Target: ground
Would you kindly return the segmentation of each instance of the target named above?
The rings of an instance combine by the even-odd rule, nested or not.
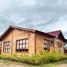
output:
[[[62,65],[58,65],[57,67],[67,67],[67,64],[60,64]]]
[[[67,67],[67,60],[65,60],[58,62],[46,64],[40,65],[35,66],[33,65],[22,63],[14,62],[6,60],[0,60],[0,67]]]

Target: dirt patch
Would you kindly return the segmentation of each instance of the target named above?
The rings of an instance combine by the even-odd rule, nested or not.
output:
[[[62,65],[58,65],[57,67],[67,67],[67,64],[60,64]]]
[[[3,60],[0,60],[0,67],[28,67],[28,65],[26,64],[16,62],[12,62],[5,60],[7,61]]]

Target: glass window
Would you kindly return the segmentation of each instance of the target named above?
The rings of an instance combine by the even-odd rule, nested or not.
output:
[[[49,51],[51,49],[49,48],[53,46],[53,41],[49,40],[46,40],[45,38],[44,43],[44,50],[45,50]]]
[[[58,47],[61,48],[62,47],[62,43],[61,42],[57,42]]]
[[[53,47],[53,41],[49,41],[49,46]]]
[[[10,52],[10,42],[8,41],[6,42],[4,42],[4,49],[3,47],[4,51],[5,52]]]
[[[58,42],[57,43],[59,50],[60,53],[62,49],[62,44],[64,43]]]
[[[22,50],[22,44],[23,44],[22,40],[18,41],[20,42],[19,45],[20,47],[18,48]]]
[[[23,40],[23,42],[24,44],[26,40]]]
[[[28,40],[26,40],[26,49],[28,49]]]
[[[17,40],[17,46],[16,50],[19,51],[28,51],[28,39],[20,39],[22,40]],[[18,42],[19,42],[19,43],[18,44]],[[20,46],[20,47],[19,48],[19,46]],[[17,49],[18,48],[20,49]]]

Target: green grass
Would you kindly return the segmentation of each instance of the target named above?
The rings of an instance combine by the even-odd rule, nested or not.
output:
[[[45,64],[37,65],[30,65],[29,63],[29,67],[55,67],[57,65],[53,63],[47,63],[49,64]]]
[[[33,65],[22,63],[17,62],[13,61],[5,60],[0,60],[0,63],[4,64],[5,67],[5,65],[10,66],[11,64],[14,65],[15,64],[16,66],[16,64],[21,66],[24,67],[57,67],[57,65],[66,64],[67,64],[67,60],[64,60],[56,62],[45,64],[37,65]]]
[[[56,67],[57,65],[66,64],[67,64],[67,60],[64,60],[56,62],[46,64],[38,65],[33,66],[35,65],[32,65],[29,67]]]
[[[56,64],[52,63],[50,63],[48,64],[37,65],[30,65],[30,67],[56,67]]]

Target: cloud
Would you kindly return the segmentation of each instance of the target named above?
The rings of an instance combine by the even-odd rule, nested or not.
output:
[[[66,8],[67,4],[67,0],[0,0],[0,33],[1,33],[10,25],[17,25],[19,26],[32,28],[41,30],[42,31],[48,32],[49,31],[58,30],[58,29],[62,30],[66,38],[67,34],[66,35],[67,31],[66,29],[67,27],[67,6]]]
[[[67,15],[63,15],[65,16],[59,18],[55,21],[49,24],[49,23],[45,25],[44,24],[42,28],[42,25],[40,29],[45,32],[48,32],[58,30],[62,30],[63,33],[66,38],[67,38]],[[44,27],[46,28],[43,28]]]

